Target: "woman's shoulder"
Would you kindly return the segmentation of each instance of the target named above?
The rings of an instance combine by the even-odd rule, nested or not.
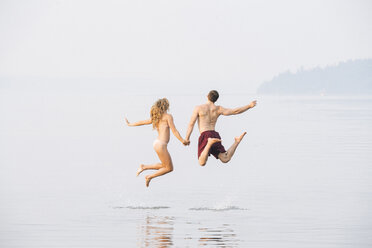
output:
[[[174,117],[172,115],[168,113],[164,113],[163,115],[163,119],[170,119]]]
[[[162,117],[162,123],[166,124],[164,125],[169,125],[170,122],[173,122],[173,118],[171,114],[165,113],[164,113]]]

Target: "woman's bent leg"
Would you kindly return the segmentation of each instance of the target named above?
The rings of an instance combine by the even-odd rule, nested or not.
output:
[[[155,147],[155,150],[161,162],[161,166],[156,173],[146,176],[146,186],[148,187],[151,180],[152,179],[156,177],[161,176],[172,171],[173,171],[173,167],[172,160],[166,146],[162,145],[159,145]]]
[[[163,167],[161,163],[157,163],[152,165],[147,165],[141,164],[137,171],[136,175],[138,176],[139,174],[145,170],[153,170],[151,169],[156,170],[161,169]]]

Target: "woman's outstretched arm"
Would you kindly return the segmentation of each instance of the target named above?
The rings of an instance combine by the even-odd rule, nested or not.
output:
[[[176,128],[174,123],[172,115],[168,114],[168,124],[170,128],[172,131],[172,132],[176,138],[180,140],[184,145],[189,145],[190,142],[183,139]]]
[[[147,120],[139,121],[134,123],[130,123],[127,119],[126,117],[125,119],[128,126],[137,126],[148,125],[152,123],[152,122],[151,118]]]

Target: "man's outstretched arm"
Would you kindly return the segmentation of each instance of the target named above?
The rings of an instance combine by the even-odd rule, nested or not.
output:
[[[196,120],[197,122],[198,116],[198,107],[195,107],[195,108],[191,117],[191,120],[190,120],[186,136],[185,137],[186,141],[189,141],[190,137],[194,127]]]
[[[232,109],[228,109],[226,108],[220,107],[220,113],[225,116],[232,115],[240,114],[246,111],[251,108],[255,107],[257,100],[253,101],[248,105]]]

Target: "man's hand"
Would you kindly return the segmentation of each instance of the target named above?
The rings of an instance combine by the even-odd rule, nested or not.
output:
[[[190,143],[190,141],[188,140],[184,140],[182,143],[186,146],[188,146]]]
[[[253,101],[249,104],[249,107],[252,108],[256,106],[257,101],[255,100]]]
[[[126,117],[125,120],[128,126],[130,126],[130,123],[127,119]]]

